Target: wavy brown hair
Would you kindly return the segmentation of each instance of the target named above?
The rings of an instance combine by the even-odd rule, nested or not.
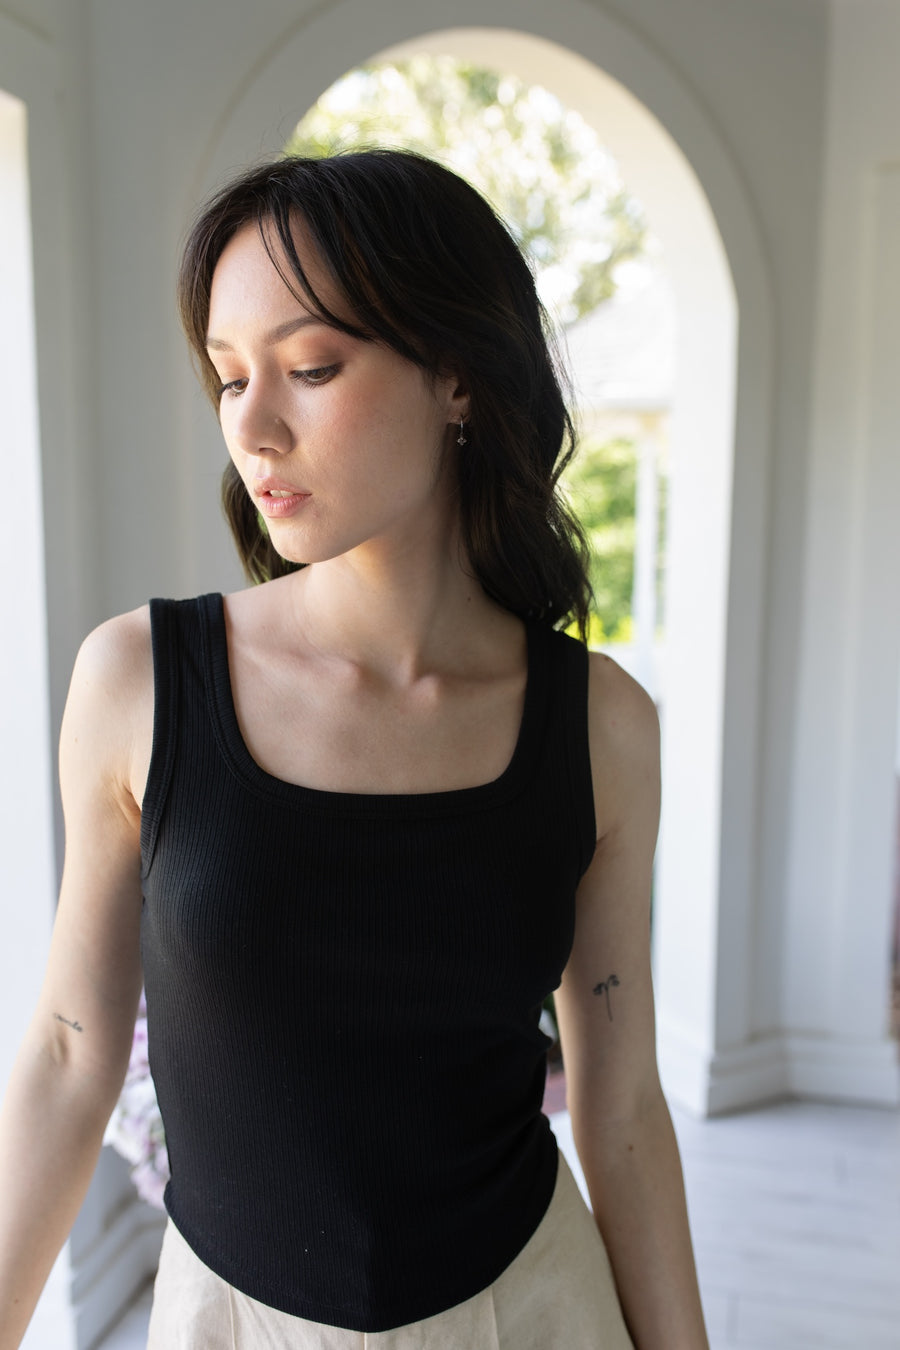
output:
[[[178,293],[181,316],[206,391],[217,408],[221,385],[205,348],[213,271],[227,243],[241,227],[254,222],[286,284],[311,310],[342,331],[384,344],[433,375],[453,372],[470,396],[467,444],[457,457],[462,539],[469,565],[487,594],[513,613],[555,625],[574,621],[584,636],[590,599],[586,544],[581,528],[558,491],[559,476],[574,451],[574,435],[532,274],[510,233],[485,200],[463,180],[433,160],[405,151],[374,149],[315,159],[288,157],[250,170],[224,188],[201,213],[189,233],[180,270]],[[259,583],[297,568],[277,553],[233,464],[223,477],[223,506],[249,580]],[[292,229],[301,217],[324,265],[346,301],[353,323],[340,320],[315,295],[297,252]]]

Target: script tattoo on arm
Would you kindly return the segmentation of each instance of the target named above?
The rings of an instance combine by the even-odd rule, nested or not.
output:
[[[79,1024],[77,1020],[70,1020],[57,1013],[54,1014],[55,1019],[63,1023],[79,1033],[83,1031],[83,1027]]]
[[[609,1020],[613,1021],[610,998],[610,989],[619,986],[620,982],[618,978],[615,974],[611,974],[606,980],[598,983],[593,989],[594,995],[600,996],[605,995],[607,1011]]]

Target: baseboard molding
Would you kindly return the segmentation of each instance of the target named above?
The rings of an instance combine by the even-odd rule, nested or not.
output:
[[[780,1098],[789,1097],[888,1106],[900,1105],[900,1067],[897,1042],[889,1038],[870,1041],[844,1039],[800,1033],[783,1033],[759,1038],[743,1045],[710,1053],[671,1032],[661,1032],[658,1045],[661,1077],[668,1097],[698,1118],[746,1108]]]
[[[91,1350],[120,1317],[140,1290],[155,1274],[166,1217],[142,1202],[135,1196],[114,1217],[100,1238],[80,1260],[72,1278],[72,1301],[76,1326],[77,1350]]]
[[[889,1037],[868,1041],[857,1041],[792,1034],[787,1037],[789,1089],[794,1096],[888,1106],[900,1105],[900,1061],[898,1057],[898,1043]]]

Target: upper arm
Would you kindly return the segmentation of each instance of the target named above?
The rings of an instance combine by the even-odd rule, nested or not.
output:
[[[655,707],[643,689],[607,657],[591,655],[589,730],[597,832],[594,857],[577,891],[575,941],[556,1000],[566,1073],[568,1097],[576,1132],[588,1126],[599,1128],[634,1117],[658,1095],[650,956],[650,907],[653,859],[659,818],[659,732]]]
[[[66,830],[65,864],[48,965],[32,1028],[40,1044],[62,1062],[74,1060],[110,1092],[126,1067],[141,979],[139,941],[141,901],[139,780],[152,730],[152,662],[147,609],[105,623],[85,640],[75,664],[60,736],[60,782]]]

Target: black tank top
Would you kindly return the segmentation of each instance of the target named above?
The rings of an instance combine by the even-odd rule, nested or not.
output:
[[[593,854],[594,824],[587,733],[587,656],[581,644],[540,624],[528,625],[528,685],[517,746],[505,773],[487,785],[425,794],[369,795],[307,789],[275,778],[257,766],[241,737],[231,694],[222,598],[213,594],[189,601],[151,603],[156,692],[153,748],[142,822],[143,892],[142,943],[152,1065],[172,1169],[165,1202],[173,1222],[202,1261],[241,1292],[292,1315],[359,1331],[376,1332],[431,1316],[474,1295],[498,1277],[534,1233],[552,1197],[557,1167],[556,1143],[541,1109],[547,1042],[538,1025],[543,998],[558,984],[574,938],[574,891]]]

